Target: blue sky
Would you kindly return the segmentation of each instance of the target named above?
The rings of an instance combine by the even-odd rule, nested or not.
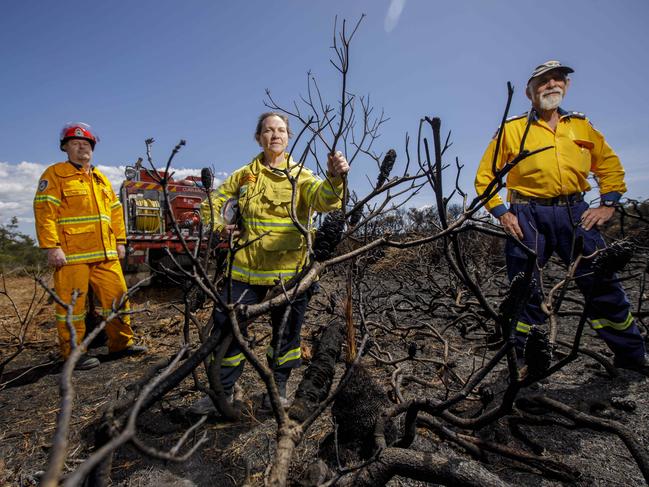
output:
[[[0,224],[16,213],[22,220],[21,228],[31,233],[31,202],[38,175],[46,165],[62,159],[57,139],[61,125],[74,119],[91,123],[103,138],[95,153],[95,163],[118,168],[144,155],[144,138],[156,137],[155,151],[161,163],[179,138],[188,140],[175,165],[184,169],[211,165],[226,174],[249,161],[258,150],[252,136],[257,115],[263,111],[266,87],[278,101],[287,106],[306,90],[306,72],[312,70],[329,102],[336,102],[340,80],[329,63],[334,16],[354,22],[363,13],[367,14],[351,47],[350,91],[370,95],[375,107],[390,116],[374,149],[381,152],[394,147],[403,162],[405,133],[416,134],[420,116],[441,116],[445,128],[453,131],[449,162],[457,155],[465,165],[464,187],[472,191],[473,174],[482,153],[499,122],[506,98],[506,81],[511,80],[517,88],[511,114],[521,113],[529,107],[522,89],[532,68],[547,59],[558,59],[577,70],[563,108],[585,112],[619,154],[627,171],[628,197],[649,197],[649,147],[648,34],[649,4],[646,0],[497,1],[359,0],[240,2],[151,0],[87,2],[25,0],[20,2],[3,2],[0,18],[0,42],[2,110],[0,118]],[[361,192],[367,189],[365,174],[375,171],[370,160],[356,161],[350,183]],[[418,206],[434,201],[429,191],[412,203]]]

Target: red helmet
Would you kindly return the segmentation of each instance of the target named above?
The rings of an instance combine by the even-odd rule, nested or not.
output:
[[[75,139],[80,139],[87,140],[94,151],[95,144],[100,140],[89,125],[81,122],[67,123],[62,129],[60,135],[60,149],[64,151],[63,147],[68,140]]]

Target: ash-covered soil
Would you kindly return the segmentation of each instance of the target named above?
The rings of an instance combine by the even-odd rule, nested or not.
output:
[[[475,306],[469,293],[449,294],[432,304],[425,295],[432,287],[453,290],[452,278],[441,274],[434,284],[424,270],[408,292],[391,280],[391,274],[405,262],[392,265],[377,264],[376,273],[365,276],[366,317],[375,321],[370,342],[374,355],[363,358],[363,364],[391,402],[397,400],[393,390],[396,366],[401,376],[412,375],[427,381],[429,385],[405,384],[400,388],[405,400],[424,397],[444,400],[494,354],[486,345],[486,336],[470,317],[450,326],[455,318]],[[115,486],[242,486],[248,472],[250,485],[260,485],[275,448],[276,424],[272,417],[259,411],[264,387],[250,366],[246,368],[235,398],[243,410],[242,420],[233,424],[212,416],[189,441],[190,446],[205,430],[209,442],[188,460],[181,464],[150,459],[129,445],[118,450],[114,458],[111,477]],[[59,406],[60,363],[58,359],[52,305],[43,300],[27,333],[28,348],[5,368],[0,393],[0,485],[36,485],[50,452]],[[548,477],[530,465],[488,452],[481,461],[510,485],[531,486],[585,485],[614,486],[642,486],[646,482],[624,443],[611,433],[552,425],[519,426],[516,436],[505,418],[477,431],[463,431],[483,439],[564,463],[575,477],[569,481]],[[106,406],[161,358],[173,355],[181,343],[183,320],[180,291],[166,286],[144,289],[134,300],[133,326],[137,336],[149,347],[148,355],[109,361],[104,347],[91,352],[104,361],[97,369],[74,372],[75,404],[71,424],[66,472],[74,470],[92,451],[94,430]],[[613,378],[591,357],[583,356],[543,381],[524,389],[520,395],[547,395],[589,415],[622,423],[649,449],[649,378],[623,370]],[[169,449],[197,419],[186,410],[199,396],[190,377],[138,419],[139,438],[159,450]],[[332,321],[330,295],[343,295],[344,275],[325,275],[320,293],[313,298],[303,331],[304,356],[308,361],[318,335]],[[507,385],[506,363],[502,363],[484,380],[481,394],[472,394],[451,411],[468,417],[499,401]],[[316,456],[321,442],[334,428],[329,410],[312,427],[294,455],[291,478],[297,483]],[[0,295],[0,339],[3,359],[10,352],[19,326],[12,304]],[[466,451],[422,428],[411,448],[467,457]],[[9,277],[6,286],[22,314],[32,301],[33,285],[29,277]],[[252,324],[249,335],[260,358],[264,356],[271,332],[263,318]],[[497,304],[507,288],[501,277],[485,276],[488,299]],[[611,358],[607,348],[588,328],[584,333],[583,347]],[[560,338],[571,342],[577,316],[560,318]],[[406,360],[395,366],[380,362],[405,357],[412,346],[417,346],[416,360]],[[433,485],[398,477],[391,480],[390,486]],[[638,302],[640,287],[626,285],[632,302]],[[288,385],[291,396],[302,375],[294,372]],[[199,310],[198,319],[207,320],[210,309]],[[566,308],[579,306],[577,294]],[[345,367],[341,361],[337,377],[341,376]],[[393,328],[410,328],[394,334]]]

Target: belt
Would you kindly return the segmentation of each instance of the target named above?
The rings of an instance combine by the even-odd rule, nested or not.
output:
[[[576,193],[569,195],[564,195],[548,198],[533,197],[522,195],[516,191],[512,191],[510,197],[510,203],[515,204],[527,204],[534,203],[543,206],[565,206],[584,201],[584,197],[583,193]]]

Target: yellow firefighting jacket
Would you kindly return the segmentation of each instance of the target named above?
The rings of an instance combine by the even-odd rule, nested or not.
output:
[[[116,244],[126,244],[124,220],[121,203],[116,196],[108,179],[95,167],[89,174],[79,166],[68,161],[57,163],[47,168],[41,177],[34,200],[34,210],[39,247],[46,249],[59,247],[63,250],[68,264],[87,263],[118,259]]]
[[[508,173],[506,183],[509,199],[513,190],[525,196],[547,198],[587,191],[591,188],[587,178],[591,171],[596,176],[602,198],[617,201],[626,190],[623,168],[618,157],[607,143],[601,133],[595,129],[584,115],[578,112],[569,112],[559,109],[560,119],[554,131],[533,112],[532,120],[524,148],[530,151],[548,146],[552,148],[522,160]],[[520,153],[520,143],[527,123],[528,113],[508,120],[505,125],[496,166],[500,169]],[[497,138],[497,133],[484,153],[475,178],[475,189],[479,196],[493,179],[492,164]],[[495,195],[485,206],[497,217],[501,216],[507,209],[499,196]]]
[[[289,179],[282,173],[264,166],[262,152],[248,164],[232,173],[226,180],[210,197],[213,207],[214,222],[213,227],[216,231],[223,230],[223,220],[219,217],[223,203],[232,198],[238,199],[241,222],[240,227],[241,233],[239,245],[248,244],[235,253],[231,268],[233,279],[252,284],[272,285],[278,280],[286,280],[298,273],[306,262],[306,244],[304,236],[297,229],[290,216],[292,189]],[[305,168],[301,168],[289,159],[290,174],[297,179],[296,190],[296,217],[305,228],[310,224],[313,212],[327,212],[341,207],[343,180],[339,177],[323,180]],[[201,206],[201,214],[204,222],[210,222],[210,204],[206,199]]]

